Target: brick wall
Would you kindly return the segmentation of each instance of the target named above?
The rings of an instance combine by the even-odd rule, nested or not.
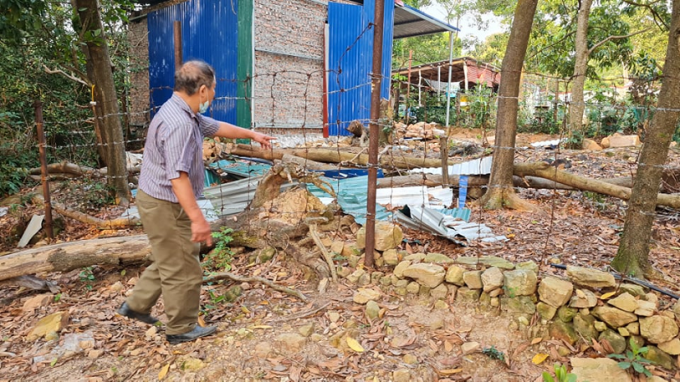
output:
[[[255,0],[254,22],[255,26],[254,46],[255,52],[254,105],[254,126],[258,128],[292,129],[298,132],[300,128],[312,129],[319,133],[323,125],[323,79],[324,31],[327,14],[327,6],[317,1],[303,0]]]
[[[150,116],[148,112],[149,106],[149,82],[148,67],[149,63],[148,50],[148,33],[146,17],[137,21],[129,22],[128,38],[130,45],[130,74],[131,86],[129,95],[130,97],[130,104],[129,109],[131,114],[130,118],[131,128],[138,128],[148,125]]]

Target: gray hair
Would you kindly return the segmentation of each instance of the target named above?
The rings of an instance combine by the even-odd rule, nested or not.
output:
[[[215,70],[208,64],[199,60],[191,60],[183,64],[175,73],[175,83],[174,90],[184,92],[190,96],[198,92],[201,86],[204,85],[209,88],[211,88],[215,82]]]

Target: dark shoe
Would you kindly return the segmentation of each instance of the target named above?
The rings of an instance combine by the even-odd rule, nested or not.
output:
[[[196,325],[192,331],[186,333],[173,335],[166,335],[167,341],[171,344],[177,344],[185,342],[193,341],[201,337],[207,336],[215,333],[217,328],[215,326],[203,327]]]
[[[149,314],[140,313],[132,310],[125,301],[117,311],[117,314],[146,323],[152,325],[156,324],[159,320]]]

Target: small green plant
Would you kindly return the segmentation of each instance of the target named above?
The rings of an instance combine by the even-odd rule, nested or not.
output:
[[[223,269],[225,272],[231,270],[231,262],[233,255],[229,243],[233,241],[231,234],[233,230],[229,228],[222,227],[220,232],[211,233],[215,243],[215,247],[211,253],[206,256],[205,262],[206,266],[219,269]]]
[[[517,289],[517,287],[512,287],[508,288],[507,286],[503,286],[503,288],[502,288],[504,291],[508,296],[508,297],[512,298],[516,297]]]
[[[504,362],[505,360],[505,354],[501,351],[497,349],[492,345],[491,347],[483,348],[482,353],[493,359],[499,360]]]
[[[62,293],[59,293],[54,296],[54,302],[56,303],[60,301],[62,296]]]
[[[648,353],[648,347],[639,347],[632,337],[629,341],[630,349],[626,351],[625,355],[621,354],[611,354],[607,357],[619,360],[618,365],[621,369],[628,370],[632,367],[635,372],[639,374],[643,374],[647,377],[651,377],[652,375],[650,371],[646,368],[645,364],[650,364],[653,362],[643,357]]]
[[[86,288],[89,290],[93,289],[92,288],[92,284],[96,279],[95,275],[93,273],[93,267],[89,266],[88,267],[84,267],[79,274],[80,281],[84,283],[86,283]]]
[[[555,378],[554,378],[547,372],[543,372],[542,376],[543,378],[543,382],[577,382],[577,376],[571,373],[567,373],[566,366],[555,363],[553,367]]]

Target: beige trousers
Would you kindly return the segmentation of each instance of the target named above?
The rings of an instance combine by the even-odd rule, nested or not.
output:
[[[191,222],[179,204],[157,199],[139,190],[137,195],[136,202],[145,232],[148,236],[152,251],[151,256],[152,264],[145,270],[133,289],[133,293],[127,300],[129,307],[136,312],[149,313],[162,293],[167,318],[166,334],[172,335],[185,333],[193,330],[196,324],[199,311],[202,274],[199,258],[199,244],[191,242]]]

